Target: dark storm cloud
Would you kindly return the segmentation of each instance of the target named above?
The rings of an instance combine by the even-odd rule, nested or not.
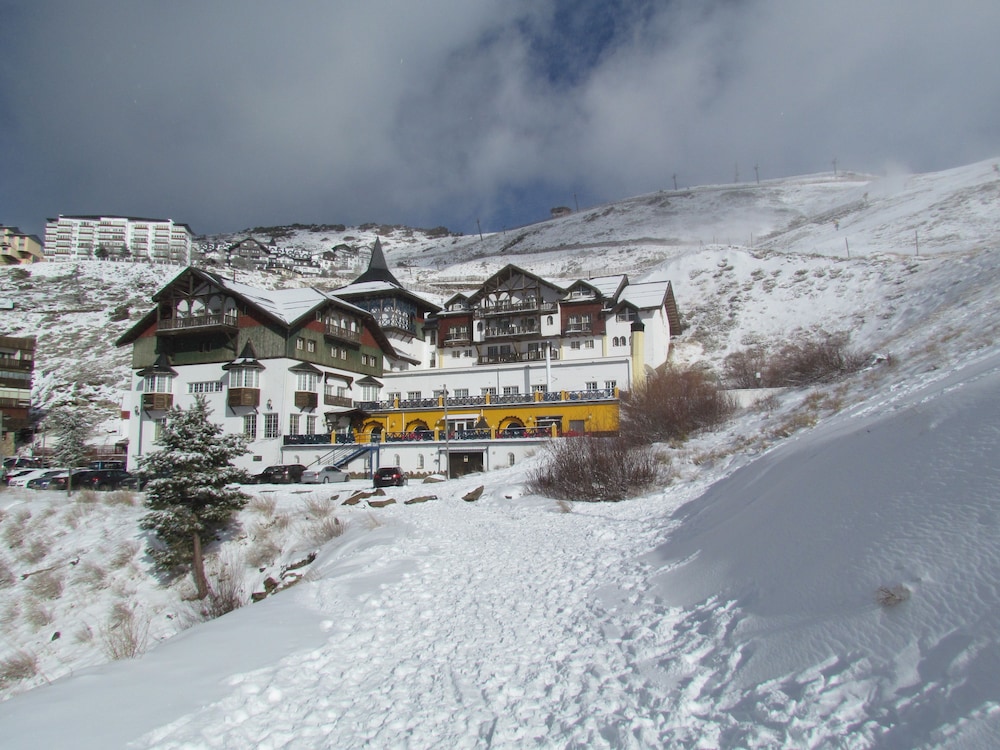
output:
[[[551,205],[609,200],[673,185],[725,181],[751,178],[756,163],[762,178],[827,170],[835,156],[844,169],[879,171],[889,162],[928,171],[999,155],[1000,134],[997,30],[1000,5],[990,2],[681,2],[530,0],[496,3],[451,0],[347,2],[0,2],[0,102],[6,114],[0,122],[0,221],[40,233],[47,215],[99,212],[170,216],[206,233],[280,222],[394,222],[472,230],[477,218],[494,229],[544,217]]]

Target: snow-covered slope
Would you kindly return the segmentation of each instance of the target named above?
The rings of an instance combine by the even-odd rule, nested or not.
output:
[[[676,354],[715,363],[736,348],[810,328],[850,331],[854,347],[883,354],[880,363],[838,384],[780,395],[739,415],[722,431],[663,447],[664,485],[649,495],[614,505],[561,504],[524,493],[525,466],[445,483],[397,489],[390,507],[343,506],[344,490],[253,488],[258,500],[241,515],[242,530],[221,548],[242,574],[248,591],[317,550],[302,582],[277,596],[188,630],[187,582],[162,587],[143,558],[135,506],[89,505],[12,489],[0,494],[3,575],[0,603],[6,641],[0,660],[23,651],[35,657],[39,673],[7,687],[0,722],[5,747],[523,747],[994,747],[1000,744],[1000,607],[997,497],[1000,261],[996,218],[988,203],[1000,180],[991,162],[942,173],[883,181],[844,175],[690,190],[690,214],[641,196],[587,222],[585,212],[527,228],[525,238],[501,253],[513,235],[452,239],[411,257],[397,276],[447,291],[513,261],[543,275],[566,277],[625,270],[634,278],[671,278],[685,324]],[[140,660],[102,665],[108,616],[124,602],[140,607],[154,647]],[[63,585],[57,597],[29,588],[22,574],[50,567],[59,572]],[[322,515],[339,517],[348,531],[324,544]],[[895,607],[877,603],[880,586],[900,596]],[[486,489],[475,503],[461,498],[480,483]],[[488,242],[497,244],[494,255],[477,255]],[[921,254],[906,244],[916,230]]]

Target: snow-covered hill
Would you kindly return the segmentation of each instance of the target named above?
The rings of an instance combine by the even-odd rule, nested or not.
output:
[[[249,592],[317,551],[296,587],[207,624],[192,627],[187,582],[163,586],[144,559],[135,506],[87,503],[10,489],[1,494],[0,609],[6,639],[0,661],[23,654],[35,659],[36,675],[7,684],[0,729],[8,747],[525,747],[994,747],[1000,744],[1000,608],[996,492],[1000,445],[996,396],[1000,383],[1000,239],[995,208],[1000,175],[990,162],[932,175],[880,179],[829,175],[645,196],[495,236],[449,238],[412,251],[385,243],[398,278],[445,295],[511,261],[549,278],[616,272],[672,280],[684,323],[675,356],[717,364],[734,349],[811,328],[850,332],[854,347],[883,354],[880,363],[838,384],[784,393],[738,415],[724,430],[663,447],[664,485],[647,496],[614,505],[561,504],[524,493],[525,466],[447,482],[400,489],[386,508],[341,505],[346,492],[258,487],[239,534],[220,549]],[[127,301],[134,320],[150,291],[178,269],[129,267],[134,297],[118,287],[121,268],[95,262],[69,271],[36,265],[27,281],[0,270],[3,297],[23,291],[4,331],[22,336],[44,322],[37,364],[50,379],[75,362],[70,342],[98,324],[117,332],[108,310]],[[150,651],[140,660],[103,664],[109,620],[129,605],[148,628]],[[45,316],[46,296],[71,300],[73,277],[104,310]],[[127,353],[96,347],[88,361],[127,377]],[[347,532],[323,543],[330,516],[340,519]],[[22,575],[47,570],[60,584],[42,585]],[[461,499],[479,483],[486,489],[476,503]]]

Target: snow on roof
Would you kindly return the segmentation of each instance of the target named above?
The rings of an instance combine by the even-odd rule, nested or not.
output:
[[[609,276],[597,277],[584,280],[589,284],[594,287],[605,297],[614,297],[620,288],[623,282],[627,282],[627,277],[623,274]]]
[[[657,281],[632,284],[626,287],[620,297],[620,301],[628,303],[640,309],[647,309],[659,307],[663,304],[669,287],[669,281]]]

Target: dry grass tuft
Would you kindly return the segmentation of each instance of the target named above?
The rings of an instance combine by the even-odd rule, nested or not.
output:
[[[25,651],[19,651],[0,661],[0,688],[6,688],[16,683],[32,678],[38,674],[38,661],[35,655]]]
[[[76,495],[76,502],[85,505],[90,505],[97,504],[100,500],[100,495],[95,490],[89,489],[82,489]]]
[[[133,540],[125,543],[118,547],[114,554],[109,557],[109,563],[114,569],[118,569],[127,566],[141,550],[141,546],[139,542]]]
[[[109,506],[134,506],[137,502],[137,498],[134,492],[127,490],[115,490],[104,494],[104,503]]]
[[[910,590],[903,584],[897,584],[893,586],[880,586],[876,592],[876,602],[881,606],[887,608],[894,607],[906,601],[910,598],[911,594]]]
[[[277,501],[275,497],[271,496],[258,495],[251,498],[246,507],[251,511],[267,517],[272,517],[275,513],[277,506]]]
[[[49,624],[53,621],[53,616],[52,612],[34,597],[27,597],[24,602],[23,615],[26,622],[37,630]]]
[[[77,566],[76,578],[81,583],[89,586],[94,589],[102,589],[108,587],[108,572],[104,567],[91,561],[85,561]]]
[[[30,576],[26,581],[25,586],[29,592],[42,599],[54,600],[62,596],[64,583],[62,574],[56,571],[44,571]]]
[[[145,652],[148,639],[149,619],[137,612],[135,607],[124,602],[118,602],[113,606],[106,622],[99,630],[103,653],[111,660],[118,660],[136,658]]]
[[[346,531],[347,525],[332,515],[327,515],[316,522],[309,525],[307,532],[308,538],[314,545],[321,545],[331,540],[340,536]]]

